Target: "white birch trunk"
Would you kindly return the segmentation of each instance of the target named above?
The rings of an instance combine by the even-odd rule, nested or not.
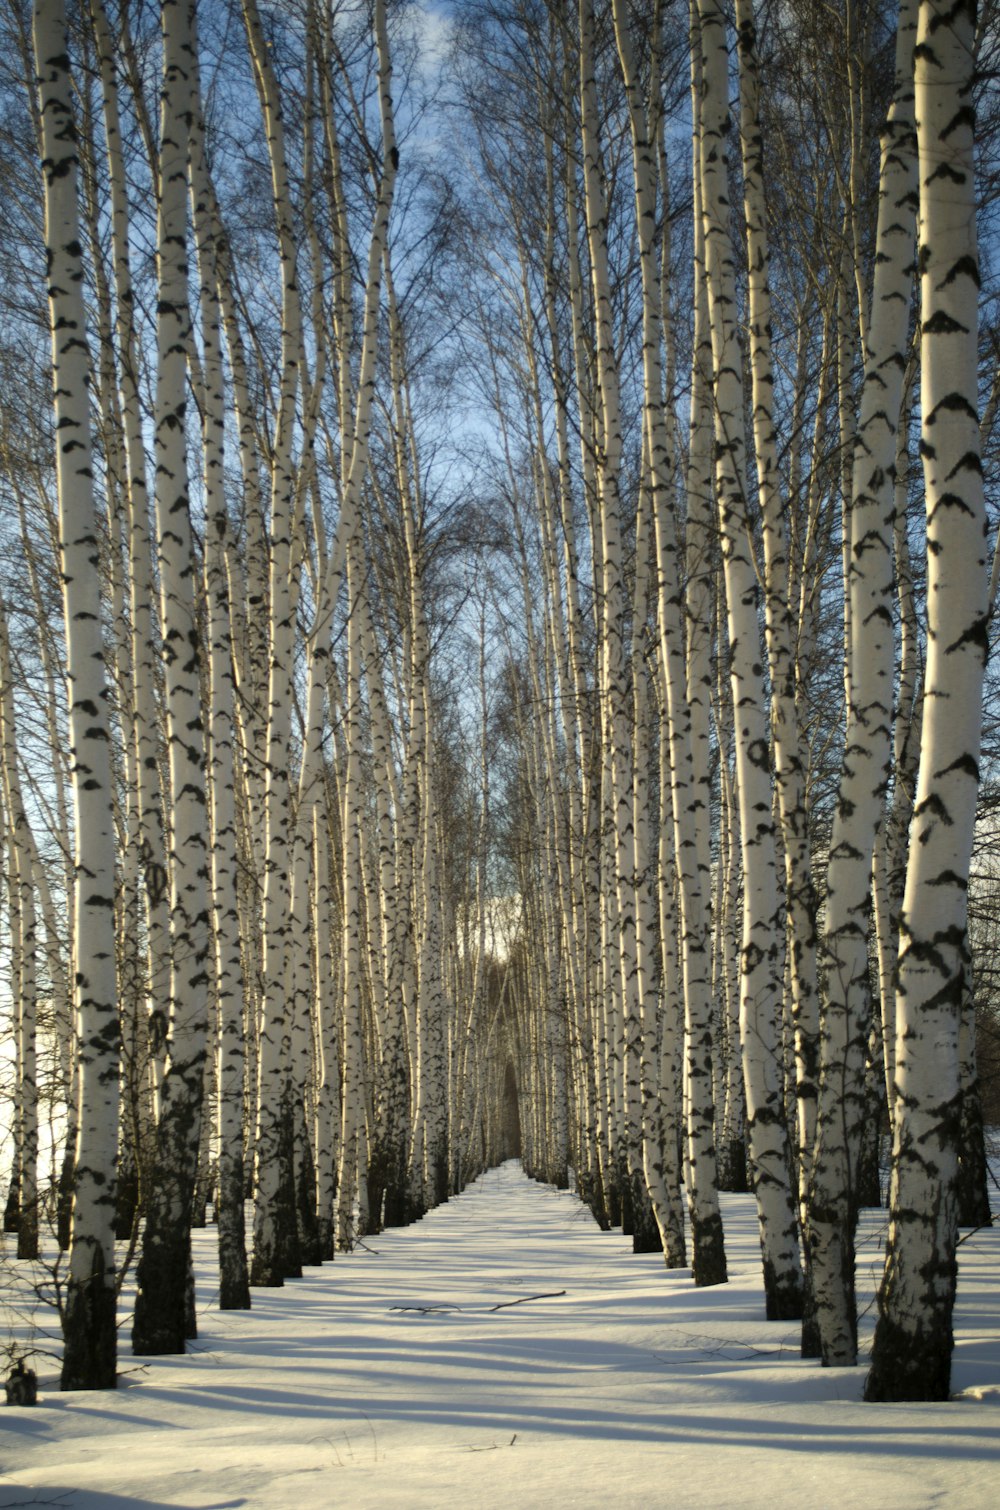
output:
[[[263,985],[255,1143],[255,1199],[251,1284],[276,1288],[302,1272],[295,1219],[291,1090],[289,1069],[290,1025],[286,997],[288,979],[292,824],[290,778],[291,690],[295,623],[292,541],[296,490],[294,451],[297,400],[300,386],[301,315],[297,273],[297,256],[281,100],[255,0],[243,0],[243,15],[268,144],[281,280],[281,372],[271,471],[269,598],[269,655],[264,802]]]
[[[0,593],[0,758],[2,762],[2,793],[8,828],[11,982],[15,1035],[14,1160],[11,1187],[16,1198],[17,1258],[36,1259],[39,1253],[38,1131],[38,1088],[36,1075],[37,979],[36,958],[40,951],[37,936],[34,847],[22,796],[6,605]]]
[[[193,124],[191,159],[193,221],[198,250],[204,382],[203,419],[203,462],[206,524],[204,549],[209,665],[208,766],[211,794],[211,886],[217,1039],[218,1235],[219,1245],[220,1309],[248,1309],[250,1304],[245,1242],[243,1132],[245,1058],[243,1040],[244,995],[237,879],[238,861],[234,753],[234,697],[228,557],[231,547],[224,477],[224,405],[216,218],[213,213],[200,109]]]
[[[758,588],[748,537],[742,359],[736,335],[734,258],[729,219],[726,143],[729,126],[725,15],[717,0],[698,0],[702,78],[701,165],[706,267],[711,319],[716,413],[716,486],[728,613],[729,661],[735,715],[737,772],[744,885],[744,912],[740,990],[748,1130],[762,1245],[767,1315],[774,1320],[800,1316],[802,1293],[795,1204],[790,1191],[780,1058],[781,976],[778,945],[782,932],[767,725],[757,612]]]
[[[41,125],[56,437],[56,470],[60,523],[60,558],[67,643],[67,676],[75,833],[73,915],[75,1001],[79,1050],[79,1097],[71,1243],[63,1315],[64,1353],[60,1386],[65,1390],[116,1387],[114,1189],[117,1134],[119,1039],[116,1006],[114,923],[114,845],[107,682],[101,632],[97,521],[94,501],[88,389],[90,372],[78,227],[77,188],[78,157],[72,111],[65,10],[62,0],[37,0],[33,13],[33,35]]]
[[[978,787],[981,704],[987,641],[988,591],[986,528],[978,417],[978,262],[974,149],[975,5],[920,0],[914,89],[920,182],[919,257],[921,297],[921,437],[927,518],[927,661],[922,748],[900,933],[896,1051],[896,1097],[889,1235],[866,1398],[870,1400],[941,1400],[948,1399],[956,1270],[955,1177],[961,1087],[959,1037],[967,967],[967,891]]]
[[[117,333],[120,369],[120,406],[124,438],[124,477],[128,507],[128,536],[134,752],[138,781],[138,833],[149,950],[148,981],[149,1014],[146,1076],[153,1075],[157,1094],[162,1078],[169,1006],[170,926],[165,827],[159,760],[161,729],[157,701],[157,653],[159,629],[154,600],[153,563],[139,384],[139,347],[135,325],[129,237],[129,206],[118,100],[115,45],[102,0],[92,0],[91,7],[100,72],[109,183]],[[154,1088],[152,1083],[144,1089],[147,1103]]]
[[[341,1084],[338,1021],[339,995],[336,988],[342,966],[330,943],[333,937],[330,842],[328,814],[317,807],[314,811],[314,938],[315,954],[314,977],[314,1035],[317,1042],[317,1080],[315,1104],[317,1207],[321,1260],[332,1260],[335,1252],[335,1218],[341,1118]]]
[[[765,624],[771,688],[771,729],[776,791],[784,855],[787,934],[786,964],[794,1042],[794,1072],[800,1217],[805,1220],[816,1120],[819,1020],[816,919],[818,900],[813,882],[808,831],[804,751],[796,701],[795,623],[790,596],[786,502],[782,495],[774,411],[774,378],[771,342],[770,254],[764,182],[763,138],[760,119],[756,28],[753,0],[737,0],[741,140],[747,250],[752,424],[765,562]],[[813,1356],[817,1345],[811,1334],[802,1340],[806,1355]],[[807,1267],[806,1321],[810,1316]]]
[[[912,281],[916,167],[914,156],[912,62],[916,0],[905,0],[900,11],[896,53],[896,86],[883,137],[878,227],[868,339],[850,485],[848,574],[849,698],[844,760],[830,843],[825,924],[826,996],[821,1025],[820,1087],[807,1235],[823,1361],[828,1365],[854,1366],[858,1349],[854,1294],[854,1233],[862,1125],[865,1109],[865,1061],[871,1009],[868,952],[869,901],[874,840],[883,820],[890,763],[895,649],[892,616],[892,515],[895,503],[894,479]]]
[[[133,1352],[145,1355],[183,1352],[190,1326],[188,1282],[189,1231],[200,1144],[208,1006],[210,935],[207,820],[200,645],[195,599],[195,566],[191,528],[185,418],[190,317],[188,308],[187,215],[189,135],[197,96],[191,0],[165,0],[162,10],[163,62],[158,233],[158,300],[155,426],[157,555],[159,567],[171,815],[170,896],[172,954],[167,1072],[162,1087],[156,1158],[147,1207],[132,1334]]]

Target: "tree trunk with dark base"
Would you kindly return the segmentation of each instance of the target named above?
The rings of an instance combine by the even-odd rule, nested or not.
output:
[[[807,1262],[804,1267],[802,1309],[802,1320],[800,1346],[800,1356],[804,1359],[819,1359],[822,1355],[822,1341],[820,1332],[810,1267]]]
[[[139,1206],[139,1174],[133,1142],[127,1135],[122,1141],[119,1163],[116,1190],[115,1235],[117,1241],[127,1241],[132,1233]]]
[[[116,1314],[114,1216],[120,1051],[114,933],[115,849],[108,684],[101,626],[100,528],[95,510],[89,391],[90,367],[77,197],[78,157],[65,9],[60,0],[37,0],[33,14],[33,39],[42,140],[45,219],[59,515],[59,563],[66,631],[69,746],[74,808],[72,919],[77,1056],[74,1105],[68,1118],[74,1131],[73,1202],[63,1320],[65,1342],[61,1389],[116,1388]]]
[[[268,1228],[270,1241],[265,1248],[259,1223],[255,1232],[254,1247],[250,1265],[249,1282],[251,1287],[281,1287],[285,1279],[302,1277],[301,1256],[299,1246],[294,1171],[294,1141],[293,1116],[289,1095],[286,1089],[281,1111],[271,1120],[277,1135],[273,1169],[269,1171],[270,1196]]]
[[[978,414],[978,265],[973,103],[976,17],[974,0],[921,0],[914,72],[920,184],[919,257],[921,280],[921,436],[927,527],[927,652],[921,753],[902,912],[896,998],[896,1088],[889,1234],[866,1400],[943,1400],[948,1398],[956,1275],[956,1184],[962,1096],[960,1037],[968,974],[967,897],[978,790],[982,698],[989,609],[985,508]]]
[[[693,1278],[696,1286],[705,1287],[725,1283],[727,1279],[727,1268],[721,1216],[710,1216],[704,1219],[696,1218],[692,1213],[690,1239]]]
[[[891,776],[895,640],[892,615],[894,478],[909,332],[912,283],[915,170],[913,119],[913,29],[916,0],[902,0],[897,28],[894,94],[882,135],[876,250],[859,409],[845,503],[849,500],[845,530],[849,688],[845,745],[829,848],[824,937],[826,988],[821,1024],[819,1095],[806,1230],[826,1366],[854,1367],[858,1358],[854,1279],[854,1233],[860,1194],[857,1184],[862,1136],[867,1111],[865,1065],[871,1019],[868,932],[873,857],[877,835],[885,817],[885,792]]]
[[[303,1129],[295,1187],[297,1232],[300,1262],[301,1266],[319,1266],[322,1262],[322,1257],[317,1216],[316,1185],[311,1147]]]
[[[173,1155],[186,1146],[190,1151],[191,1139],[189,1127],[177,1125],[180,1118],[187,1124],[191,1113],[188,1107],[161,1118],[161,1139],[165,1147],[152,1174],[150,1201],[144,1228],[141,1254],[137,1268],[137,1288],[132,1335],[132,1351],[137,1356],[154,1356],[184,1353],[189,1327],[188,1267],[190,1242],[190,1224],[194,1180],[190,1165],[185,1169]]]
[[[63,1316],[63,1335],[64,1345],[60,1387],[64,1391],[116,1388],[116,1297],[114,1287],[106,1285],[103,1264],[96,1252],[90,1279],[67,1287]]]
[[[959,1227],[988,1227],[992,1225],[990,1202],[989,1171],[986,1153],[981,1099],[976,1056],[976,1008],[974,998],[966,983],[959,1037],[960,1106],[958,1164],[956,1195],[957,1210],[956,1217]]]
[[[950,1377],[953,1334],[950,1323],[942,1320],[939,1314],[931,1313],[923,1326],[898,1326],[880,1321],[880,1341],[877,1356],[873,1353],[872,1367],[866,1379],[864,1397],[867,1402],[934,1402],[947,1400],[950,1392]],[[938,1277],[954,1299],[955,1267],[949,1272],[944,1272]],[[891,1303],[891,1288],[882,1291],[887,1303]]]
[[[220,1283],[219,1304],[221,1310],[250,1309],[251,1303],[246,1256],[243,1192],[244,1176],[241,1157],[234,1157],[231,1150],[227,1158],[220,1152],[217,1215]]]
[[[67,1132],[66,1142],[60,1166],[56,1195],[56,1234],[58,1246],[61,1252],[66,1252],[70,1246],[74,1177],[74,1151],[76,1138],[75,1117],[71,1115],[71,1130]]]
[[[631,1178],[631,1253],[663,1253],[663,1240],[645,1182],[634,1174]]]
[[[186,1353],[186,1341],[197,1338],[194,1274],[191,1259],[190,1229],[182,1220],[169,1215],[164,1220],[162,1196],[157,1203],[159,1218],[153,1217],[152,1229],[148,1217],[144,1234],[142,1255],[137,1272],[137,1296],[132,1338],[132,1350],[135,1356],[160,1356]]]
[[[861,1132],[858,1168],[856,1178],[857,1208],[878,1208],[883,1204],[882,1195],[880,1161],[882,1133],[885,1109],[884,1077],[880,1058],[878,1065],[872,1062],[868,1064],[865,1092],[865,1114]]]
[[[746,474],[746,439],[743,364],[736,323],[737,301],[727,155],[731,135],[726,12],[718,0],[695,0],[692,6],[692,38],[700,68],[700,110],[696,136],[700,146],[700,185],[712,350],[716,440],[715,457],[716,496],[726,604],[729,679],[737,718],[736,763],[744,889],[739,988],[748,1138],[761,1239],[768,1315],[788,1316],[793,1293],[802,1293],[796,1204],[789,1181],[780,1056],[781,978],[778,944],[783,928],[778,882],[776,833],[758,609],[759,583],[752,555]]]
[[[157,363],[155,403],[155,511],[160,589],[171,821],[169,880],[171,964],[167,1061],[137,1283],[132,1339],[136,1355],[183,1353],[188,1324],[186,1282],[190,1230],[201,1145],[208,1006],[210,939],[206,771],[201,694],[201,645],[197,619],[185,425],[188,347],[192,330],[188,304],[187,199],[190,132],[196,105],[195,45],[193,35],[194,0],[164,0],[161,17],[163,42],[158,229]]]
[[[747,1166],[747,1152],[745,1139],[741,1137],[731,1141],[720,1151],[719,1189],[731,1193],[746,1193],[749,1189]]]

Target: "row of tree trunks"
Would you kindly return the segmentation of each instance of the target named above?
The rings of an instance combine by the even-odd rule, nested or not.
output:
[[[538,701],[550,695],[528,631],[533,712],[521,711],[532,785],[551,787],[560,762],[573,755],[568,800],[577,846],[601,884],[578,904],[587,926],[577,932],[554,839],[568,799],[553,789],[538,809],[538,838],[552,858],[533,883],[541,913],[533,934],[548,964],[563,971],[568,1001],[585,985],[590,999],[577,1032],[594,1072],[573,1078],[579,1184],[601,1219],[633,1219],[619,1199],[635,1168],[634,1022],[629,971],[644,995],[644,821],[648,806],[644,639],[649,616],[644,567],[656,520],[658,575],[661,886],[660,1040],[667,1065],[671,1035],[661,1016],[682,1004],[687,1017],[684,1107],[692,1213],[703,1189],[714,1197],[719,1134],[727,1180],[743,1177],[742,1115],[745,1092],[750,1170],[760,1215],[768,1314],[803,1317],[803,1351],[832,1364],[856,1361],[852,1227],[868,1187],[879,1122],[883,1040],[887,1066],[896,1063],[897,1027],[890,971],[900,903],[887,878],[905,873],[905,833],[919,737],[917,639],[906,529],[906,371],[915,188],[910,70],[916,9],[904,4],[897,29],[897,83],[885,126],[872,287],[860,255],[867,233],[861,201],[868,104],[858,97],[842,209],[854,257],[832,263],[817,330],[818,382],[809,422],[800,406],[790,467],[778,452],[767,214],[755,9],[737,7],[752,426],[749,456],[736,295],[742,249],[732,236],[726,147],[730,134],[727,15],[710,2],[692,9],[696,292],[691,427],[686,474],[687,631],[686,688],[678,670],[676,480],[660,361],[669,356],[671,312],[656,289],[668,187],[654,171],[660,9],[640,29],[628,4],[610,7],[633,153],[635,280],[641,294],[642,458],[632,506],[623,508],[623,427],[608,195],[595,81],[609,87],[593,7],[522,34],[537,74],[539,111],[562,84],[562,132],[549,115],[540,196],[545,238],[530,246],[512,212],[518,268],[507,295],[521,312],[525,364],[536,395],[535,330],[547,329],[553,422],[549,432],[536,397],[524,444],[556,455],[534,466],[542,478],[564,474],[563,415],[578,427],[593,576],[592,612],[576,608],[572,529],[563,524],[568,567],[564,582],[551,570],[551,502],[544,480],[533,493],[547,590],[595,645],[593,686],[602,720],[592,760],[558,712],[543,718]],[[804,722],[809,658],[817,656],[823,539],[835,539],[820,464],[833,418],[847,462],[828,473],[843,500],[845,753],[828,860],[813,857],[809,751]],[[699,790],[712,811],[708,724],[715,537],[721,539],[719,662],[731,675],[713,710],[721,746],[736,758],[721,776],[725,816],[710,971],[698,971],[699,928],[689,923],[699,878]],[[645,1184],[657,1191],[671,1091],[666,1074],[654,1097],[646,1071],[642,1114]],[[894,556],[902,608],[902,681],[893,747],[891,590]],[[867,946],[874,861],[883,1011],[873,1021]],[[744,902],[740,981],[730,990],[732,948],[726,944],[741,876]],[[634,530],[635,568],[630,617],[622,612],[623,529]],[[892,749],[899,764],[890,861],[882,850]],[[718,1008],[698,1030],[698,981],[711,980]],[[505,437],[511,509],[519,515],[516,444]],[[580,163],[557,196],[557,149]],[[575,387],[564,378],[560,330],[570,332]],[[567,656],[553,633],[551,653],[565,698]],[[550,946],[545,911],[557,907],[561,950]],[[625,769],[634,795],[627,822],[618,817]],[[518,519],[518,551],[523,563],[534,524]],[[580,72],[579,112],[567,104],[574,60]],[[531,282],[534,258],[545,293],[541,320]],[[826,908],[822,975],[817,924],[821,896]],[[851,377],[856,358],[863,380],[856,414]],[[847,28],[867,48],[871,39],[852,15]],[[585,814],[597,810],[599,828],[591,841]],[[502,157],[484,159],[502,183]],[[715,477],[706,464],[714,425]],[[738,1025],[722,1008],[739,998]],[[812,424],[812,468],[802,465]],[[564,246],[564,285],[554,270]],[[891,1106],[898,1079],[887,1069]],[[742,1091],[728,1071],[743,1067]],[[539,1006],[551,984],[538,980]]]
[[[21,461],[11,482],[27,573],[16,611],[0,603],[3,838],[15,1006],[15,1166],[6,1220],[33,1259],[51,1197],[39,1183],[39,1006],[48,996],[74,1173],[65,1316],[67,1389],[114,1384],[114,1233],[141,1244],[133,1351],[181,1352],[194,1327],[188,1232],[215,1189],[224,1306],[238,1306],[386,1223],[417,1218],[491,1159],[516,1152],[536,1177],[576,1185],[596,1216],[707,1286],[727,1279],[718,1188],[751,1188],[758,1208],[767,1316],[803,1319],[803,1351],[835,1366],[857,1362],[853,1237],[859,1204],[878,1197],[879,1127],[893,1134],[892,1229],[869,1396],[946,1393],[957,1220],[986,1220],[967,901],[988,612],[977,359],[972,10],[901,0],[892,88],[877,81],[874,21],[847,6],[848,92],[823,102],[836,165],[816,159],[816,205],[798,206],[793,173],[770,180],[791,141],[769,137],[790,102],[766,95],[782,47],[813,36],[814,18],[792,6],[777,40],[762,40],[753,1],[690,0],[688,36],[672,35],[662,3],[545,4],[470,41],[467,106],[495,219],[479,247],[474,213],[462,227],[471,295],[459,325],[498,435],[451,532],[420,439],[430,360],[410,321],[425,288],[408,244],[394,245],[400,165],[386,4],[349,21],[315,0],[299,36],[246,0],[239,87],[258,96],[261,169],[249,166],[244,216],[224,142],[203,109],[193,0],[160,7],[158,128],[127,16],[94,1],[69,32],[64,7],[37,0],[30,118],[43,168],[56,467]],[[53,797],[25,754],[19,662],[24,626],[43,667]],[[669,78],[689,76],[692,134],[689,310],[672,233],[688,195],[673,153]],[[926,592],[909,449],[918,404],[926,506]],[[469,677],[441,672],[448,639],[475,645]],[[62,589],[65,658],[43,622],[56,583]],[[250,1267],[242,1219],[249,1175],[255,1205]],[[476,563],[468,593],[451,579],[457,559]],[[735,35],[740,158],[730,106]],[[144,233],[157,248],[154,274],[136,256]],[[871,123],[887,108],[877,173]],[[741,181],[742,237],[729,199]],[[100,348],[90,360],[87,299]]]
[[[281,362],[266,497],[261,486],[262,428],[254,424],[244,323],[230,250],[208,166],[191,4],[162,7],[162,114],[158,140],[146,120],[143,141],[158,189],[157,354],[153,407],[157,552],[153,559],[146,492],[139,342],[129,264],[130,218],[121,141],[117,39],[100,4],[92,15],[102,91],[115,284],[97,269],[102,298],[101,435],[108,493],[118,721],[109,717],[97,604],[104,573],[93,491],[77,208],[76,153],[63,10],[40,5],[35,19],[52,281],[58,463],[75,783],[77,1036],[74,1222],[66,1299],[66,1388],[114,1385],[114,1238],[119,994],[127,1035],[121,1163],[132,1205],[116,1207],[123,1235],[144,1220],[132,1345],[137,1354],[182,1351],[193,1326],[187,1238],[206,1179],[217,1178],[223,1306],[250,1304],[243,1229],[248,1105],[257,1108],[254,1282],[280,1283],[293,1260],[269,1261],[271,1245],[297,1235],[311,1262],[379,1222],[416,1216],[480,1166],[485,1149],[452,1155],[447,1086],[457,1077],[460,1035],[453,1022],[455,967],[439,852],[446,837],[431,769],[435,749],[430,639],[422,597],[427,552],[402,320],[393,305],[391,403],[396,476],[387,507],[403,521],[401,614],[410,624],[393,683],[406,688],[409,724],[402,771],[382,679],[385,630],[369,610],[367,523],[384,275],[391,292],[388,228],[396,166],[387,15],[376,5],[372,42],[384,169],[373,200],[356,369],[349,350],[338,352],[339,463],[339,518],[329,546],[322,511],[314,511],[313,559],[303,527],[304,499],[317,493],[311,444],[320,416],[325,340],[309,383],[297,283],[302,255],[292,232],[293,198],[282,135],[282,101],[255,6],[244,7],[270,150],[283,302]],[[9,1217],[24,1257],[33,1256],[37,1232],[34,1033],[35,896],[41,900],[53,943],[62,941],[19,796],[12,672],[4,662],[4,817],[10,821],[18,1003],[18,1169]],[[309,719],[295,783],[294,671],[307,591]],[[338,330],[350,342],[356,293],[349,249],[339,249]],[[226,470],[227,403],[236,415],[244,506],[235,515]],[[325,770],[326,704],[342,726],[345,758],[331,786]],[[483,1057],[466,1039],[461,1060],[470,1099],[488,1098]],[[342,587],[349,649],[346,685],[339,687],[331,653]],[[184,404],[190,378],[202,419],[201,469],[188,451]],[[368,728],[374,729],[378,852],[366,827]],[[210,1139],[204,1093],[216,1087],[218,1175],[204,1170]],[[127,836],[122,907],[112,906],[116,823]],[[199,472],[205,539],[191,532],[188,480]],[[328,70],[338,65],[326,9],[314,37]],[[188,230],[198,253],[197,320],[188,309]],[[124,805],[107,761],[123,741]],[[66,986],[59,953],[47,962],[53,995]],[[87,122],[88,193],[96,176],[92,116]],[[345,236],[344,187],[333,174],[332,199]],[[131,104],[144,122],[139,83],[125,67]],[[334,123],[328,122],[329,163],[338,163]],[[72,1045],[64,1027],[60,1062],[69,1065]],[[219,1051],[214,1071],[205,1063],[209,1040]],[[91,231],[100,211],[86,199]],[[127,495],[128,519],[112,512]]]

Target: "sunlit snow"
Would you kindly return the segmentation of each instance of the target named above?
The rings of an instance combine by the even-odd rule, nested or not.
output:
[[[714,1290],[695,1290],[686,1271],[666,1272],[659,1256],[635,1256],[621,1233],[601,1233],[575,1196],[533,1183],[509,1162],[411,1228],[390,1231],[277,1291],[254,1291],[252,1313],[216,1310],[215,1228],[195,1232],[201,1335],[186,1357],[133,1361],[123,1318],[118,1393],[60,1395],[55,1356],[37,1358],[42,1398],[35,1410],[0,1409],[0,1506],[55,1504],[80,1510],[141,1505],[288,1510],[379,1507],[633,1507],[637,1510],[794,1506],[905,1510],[994,1506],[1000,1476],[1000,1229],[967,1235],[962,1243],[953,1402],[945,1405],[873,1406],[860,1402],[864,1370],[828,1371],[799,1359],[797,1325],[764,1322],[755,1217],[750,1197],[722,1196],[732,1281]],[[886,1213],[865,1212],[858,1274],[866,1346]],[[39,1309],[35,1318],[56,1338],[51,1316]]]

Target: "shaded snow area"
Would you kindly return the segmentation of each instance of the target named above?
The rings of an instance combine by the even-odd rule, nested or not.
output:
[[[33,1410],[0,1409],[0,1507],[43,1504],[90,1510],[138,1505],[293,1510],[405,1507],[671,1507],[824,1507],[899,1510],[1000,1505],[1000,1230],[977,1232],[962,1243],[953,1402],[946,1405],[866,1406],[860,1401],[864,1370],[828,1371],[799,1359],[796,1325],[764,1322],[755,1217],[750,1197],[723,1196],[731,1280],[725,1287],[695,1291],[687,1271],[666,1272],[658,1255],[635,1256],[621,1233],[601,1233],[574,1195],[535,1184],[509,1162],[411,1228],[391,1231],[278,1291],[254,1291],[252,1313],[217,1311],[213,1227],[194,1233],[202,1334],[187,1357],[133,1361],[123,1321],[118,1393],[60,1395],[54,1357],[38,1357],[40,1404]],[[886,1214],[866,1213],[859,1281],[867,1346]]]

